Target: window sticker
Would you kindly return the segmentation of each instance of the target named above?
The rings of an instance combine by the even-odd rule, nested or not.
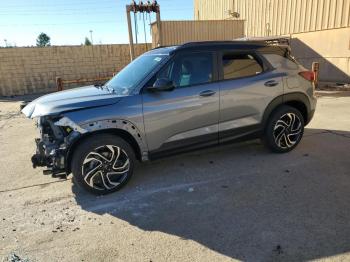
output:
[[[163,59],[160,57],[156,57],[155,59],[154,57],[154,61],[159,62]]]

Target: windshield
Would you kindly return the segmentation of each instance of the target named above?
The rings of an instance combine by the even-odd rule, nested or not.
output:
[[[133,90],[157,65],[167,57],[167,55],[162,55],[156,54],[158,55],[143,55],[139,57],[132,62],[128,65],[114,77],[108,82],[104,85],[109,88],[112,88],[117,95],[121,95],[125,96],[130,95]]]

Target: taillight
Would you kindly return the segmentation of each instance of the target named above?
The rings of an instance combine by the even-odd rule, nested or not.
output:
[[[305,79],[311,82],[314,82],[315,80],[315,72],[311,71],[301,71],[303,72],[299,72],[299,75],[303,77]]]

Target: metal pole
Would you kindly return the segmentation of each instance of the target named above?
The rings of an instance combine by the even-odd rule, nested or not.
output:
[[[93,31],[91,30],[89,31],[90,33],[91,44],[93,45],[93,39],[92,35]]]
[[[156,17],[158,30],[159,37],[158,42],[158,46],[162,46],[163,45],[162,32],[161,23],[160,10],[158,6],[158,9],[156,13]]]
[[[148,49],[147,46],[147,40],[146,31],[146,27],[145,16],[143,12],[143,19],[144,27],[144,31],[145,43],[146,51]]]
[[[134,52],[133,35],[131,22],[131,18],[130,13],[131,9],[130,6],[127,5],[126,7],[127,21],[128,25],[129,39],[130,55],[131,61],[133,61],[135,54],[134,56]]]
[[[134,13],[134,21],[135,35],[135,39],[137,45],[138,43],[138,29],[137,20],[137,16],[135,12]]]

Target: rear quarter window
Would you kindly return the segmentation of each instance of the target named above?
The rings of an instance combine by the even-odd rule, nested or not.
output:
[[[223,76],[224,80],[235,79],[245,77],[254,76],[263,72],[263,67],[252,54],[232,54],[228,53],[223,55],[222,59],[223,71]]]
[[[282,56],[275,54],[262,54],[262,55],[273,67],[278,69],[280,68],[284,68],[290,70],[294,70],[298,69],[298,64]]]

